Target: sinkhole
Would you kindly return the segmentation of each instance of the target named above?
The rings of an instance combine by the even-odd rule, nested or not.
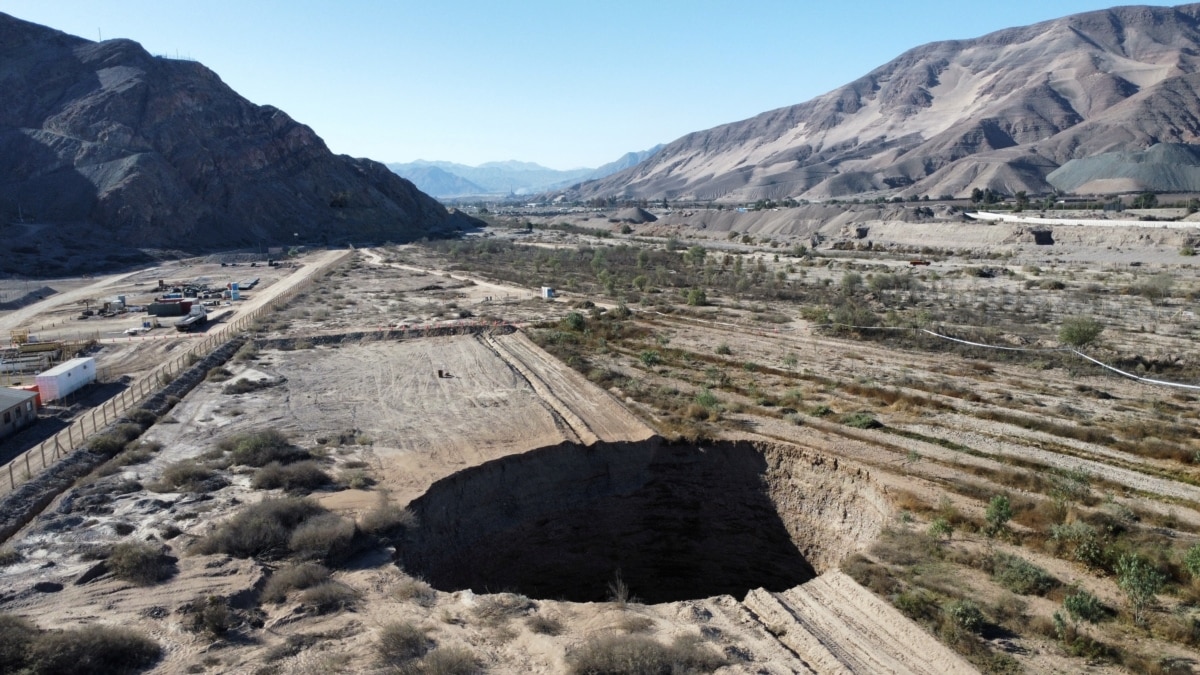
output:
[[[742,441],[672,443],[656,437],[646,441],[582,444],[565,443],[487,462],[442,479],[409,505],[417,520],[398,547],[400,565],[442,591],[515,592],[536,598],[584,602],[608,600],[618,576],[640,602],[661,603],[729,594],[741,598],[751,589],[782,590],[810,580],[876,537],[889,511],[886,499],[864,470],[838,465],[838,461],[791,445]]]

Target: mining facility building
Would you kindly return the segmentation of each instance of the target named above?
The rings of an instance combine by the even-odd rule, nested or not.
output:
[[[0,388],[0,439],[4,438],[21,429],[34,423],[37,418],[36,404],[37,392],[10,388]]]

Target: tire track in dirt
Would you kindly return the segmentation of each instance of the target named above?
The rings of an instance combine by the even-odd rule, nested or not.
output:
[[[487,336],[487,343],[498,355],[526,380],[538,395],[565,421],[585,445],[598,441],[643,440],[654,433],[608,394],[600,390],[532,343],[521,332],[506,336]]]

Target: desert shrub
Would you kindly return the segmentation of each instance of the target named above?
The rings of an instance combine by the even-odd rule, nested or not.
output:
[[[431,651],[421,659],[419,672],[428,675],[470,675],[479,671],[479,660],[468,648],[457,646],[444,646]]]
[[[284,567],[272,574],[263,587],[262,598],[265,602],[278,603],[283,602],[290,591],[295,590],[302,590],[326,581],[330,576],[330,571],[324,566],[318,563],[307,562]]]
[[[883,426],[871,413],[859,412],[844,416],[841,420],[842,424],[853,428],[864,429],[875,429]]]
[[[373,509],[360,516],[359,527],[362,532],[370,535],[382,537],[393,536],[404,529],[413,525],[415,520],[411,512],[389,501],[385,496],[381,496],[379,504]]]
[[[152,487],[158,492],[174,491],[197,492],[208,491],[222,487],[226,482],[222,479],[218,479],[212,470],[191,460],[183,460],[165,467],[158,483]]]
[[[282,557],[289,549],[289,544],[294,530],[307,520],[328,513],[324,508],[311,501],[294,498],[271,499],[242,508],[235,516],[208,535],[197,541],[192,550],[201,554],[222,553],[243,558],[258,557],[270,559]]]
[[[331,478],[315,461],[301,461],[296,463],[285,466],[277,462],[272,462],[257,470],[252,479],[251,486],[256,489],[276,489],[281,488],[290,492],[310,492],[331,483]]]
[[[27,670],[38,675],[74,675],[80,673],[132,673],[139,672],[153,665],[161,656],[161,649],[157,643],[134,631],[127,628],[93,625],[77,629],[43,633],[31,642],[27,654]]]
[[[943,608],[943,613],[950,624],[956,628],[972,633],[977,633],[981,631],[985,623],[983,615],[979,607],[972,600],[955,600],[946,604]]]
[[[487,625],[497,625],[505,622],[512,618],[523,615],[535,607],[535,603],[524,595],[509,593],[499,593],[478,598],[473,609],[474,616]]]
[[[695,395],[694,400],[695,404],[706,410],[714,410],[720,407],[719,399],[707,388],[701,388]]]
[[[249,432],[237,435],[222,441],[218,447],[230,453],[231,459],[234,463],[255,467],[262,467],[272,462],[287,464],[312,458],[311,453],[295,446],[280,432],[274,429],[267,429],[261,431]]]
[[[318,614],[325,614],[352,608],[358,599],[358,594],[355,590],[343,583],[335,581],[327,581],[306,589],[300,596],[300,600],[305,606],[310,607]]]
[[[1104,329],[1103,325],[1092,317],[1084,316],[1066,318],[1060,327],[1058,337],[1060,342],[1076,348],[1087,346],[1096,340]]]
[[[161,547],[141,542],[125,542],[114,546],[107,560],[107,566],[116,577],[142,585],[149,585],[170,577],[172,572],[171,564],[164,555]]]
[[[731,355],[732,351],[731,347],[726,343],[723,342],[715,348],[715,353],[719,355]]]
[[[376,649],[380,659],[385,665],[403,665],[426,654],[432,645],[427,633],[427,629],[409,621],[395,621],[383,625],[379,631]]]
[[[536,615],[529,617],[526,621],[526,625],[532,632],[545,635],[556,636],[562,634],[565,628],[561,621],[553,617],[549,617],[541,615]]]
[[[256,345],[250,341],[241,346],[235,354],[233,358],[236,361],[244,361],[253,360],[257,358],[259,351]]]
[[[114,433],[104,433],[90,438],[87,446],[90,451],[109,457],[114,456],[121,452],[127,442]]]
[[[229,395],[235,395],[249,393],[272,386],[273,383],[266,379],[256,380],[251,380],[247,378],[243,378],[229,383],[222,388],[222,393]]]
[[[1063,607],[1074,621],[1084,621],[1090,623],[1096,623],[1105,618],[1107,612],[1104,606],[1097,597],[1082,589],[1076,589],[1063,596]]]
[[[1044,569],[1019,557],[1005,554],[996,554],[991,561],[991,572],[993,577],[1000,585],[1013,592],[1023,595],[1044,595],[1058,586],[1058,581]]]
[[[1183,560],[1183,565],[1193,580],[1200,580],[1200,542],[1191,546],[1184,555]]]
[[[23,618],[9,614],[0,614],[0,633],[3,637],[0,641],[0,672],[7,673],[19,673],[25,665],[29,648],[40,633],[34,624]]]
[[[183,625],[189,631],[208,635],[212,637],[220,637],[232,630],[237,623],[237,617],[231,609],[227,599],[219,596],[209,596],[185,604],[180,610],[184,617]]]
[[[297,526],[290,537],[288,545],[292,551],[305,558],[325,560],[331,562],[337,562],[349,554],[356,530],[355,521],[333,514],[327,513],[312,517]]]
[[[15,549],[5,546],[7,547],[0,547],[0,568],[7,567],[22,561],[25,556]]]
[[[145,428],[154,424],[157,420],[157,415],[150,411],[142,408],[136,408],[125,413],[125,417],[131,421]]]
[[[206,375],[206,380],[213,382],[223,382],[231,378],[233,374],[230,370],[222,366],[211,368]]]
[[[360,469],[350,469],[352,470],[343,471],[339,477],[338,483],[343,486],[350,489],[365,489],[371,487],[376,482],[366,472]]]
[[[436,603],[437,593],[428,583],[419,578],[405,577],[392,584],[391,595],[398,600],[411,600],[424,607],[429,607]]]
[[[703,673],[712,672],[727,664],[725,659],[694,639],[683,638],[670,645],[660,643],[650,637],[633,635],[607,635],[593,638],[568,654],[567,659],[571,674],[580,675],[594,675],[614,673],[656,675],[662,673]]]

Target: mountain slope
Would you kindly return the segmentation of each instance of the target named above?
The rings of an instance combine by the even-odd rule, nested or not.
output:
[[[1036,194],[1054,189],[1047,175],[1067,162],[1103,153],[1140,151],[1158,143],[1200,145],[1200,4],[1173,7],[1119,7],[997,32],[977,39],[932,43],[912,50],[852,83],[802,104],[770,111],[750,119],[690,134],[674,141],[644,163],[567,193],[572,197],[621,196],[646,198],[747,200],[790,197],[819,199],[865,193],[964,195],[979,186],[1011,194],[1022,189]]]
[[[186,251],[269,242],[318,241],[338,242],[366,238],[402,240],[455,224],[442,206],[374,161],[334,155],[310,128],[298,123],[276,108],[250,104],[199,63],[154,57],[132,40],[90,41],[0,14],[0,155],[0,222],[51,224],[37,236],[85,237],[129,247],[169,248]]]

